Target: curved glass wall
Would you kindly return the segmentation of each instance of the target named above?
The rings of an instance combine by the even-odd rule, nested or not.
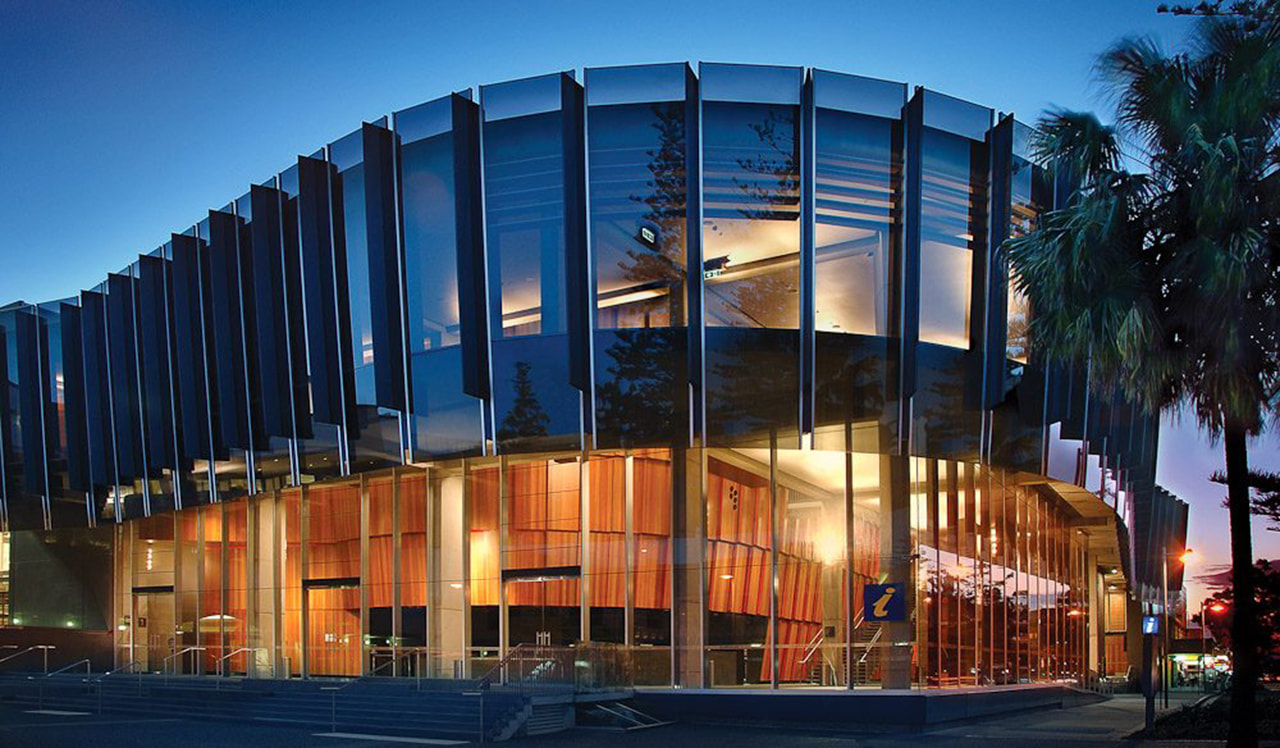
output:
[[[1055,478],[1095,485],[1102,457],[1076,451],[1146,444],[1148,425],[1119,400],[1071,401],[1028,353],[1028,307],[1015,291],[1002,298],[1000,239],[1027,231],[1054,196],[1025,151],[1026,130],[998,131],[991,110],[900,84],[804,68],[674,64],[586,70],[585,86],[563,73],[482,87],[478,104],[458,93],[368,124],[285,170],[74,301],[0,308],[4,398],[0,398],[4,518],[9,529],[121,519],[120,616],[171,616],[175,647],[203,646],[182,671],[285,675],[479,677],[516,647],[626,647],[638,683],[690,687],[955,687],[1085,678],[1089,598],[1103,528],[1079,524],[1081,499]],[[123,617],[115,626],[122,652],[164,659],[166,644]],[[1130,503],[1154,463],[1134,460],[1109,491]],[[1047,431],[1070,449],[1042,476]],[[1000,387],[986,380],[988,360],[1004,362]],[[886,594],[895,614],[876,612]]]
[[[700,66],[703,209],[702,227],[705,342],[706,437],[708,443],[778,443],[793,446],[799,439],[800,215],[800,69],[706,64]]]
[[[566,277],[564,130],[561,95],[564,75],[554,75],[482,87],[485,208],[487,231],[494,434],[499,451],[528,451],[581,445],[582,395],[569,384],[569,352]]]
[[[687,356],[688,292],[686,273],[688,219],[689,157],[694,152],[687,121],[687,68],[686,64],[587,70],[588,187],[590,192],[590,227],[595,279],[595,433],[597,446],[638,446],[687,442],[688,436],[671,425],[688,422]]]
[[[400,186],[403,216],[403,253],[405,265],[406,325],[411,399],[411,449],[416,459],[480,454],[483,447],[482,401],[464,394],[460,311],[462,302],[458,280],[456,157],[452,98],[447,97],[396,113],[393,120],[399,141]]]
[[[991,123],[991,110],[924,90],[921,142],[920,222],[917,371],[918,381],[913,407],[916,420],[912,427],[913,453],[974,461],[979,455],[983,419],[970,383],[975,356],[967,354],[981,320],[972,313],[981,300],[982,285],[975,286],[975,268],[987,262],[987,216],[989,148],[985,137]]]
[[[815,443],[825,449],[848,449],[871,452],[886,450],[897,417],[890,363],[894,330],[893,286],[900,251],[902,223],[902,137],[901,114],[905,99],[904,85],[814,70],[814,128],[815,252],[814,285],[815,372],[814,391]]]
[[[329,146],[329,160],[336,169],[332,179],[335,240],[335,259],[338,264],[339,299],[345,295],[349,305],[349,315],[341,319],[339,326],[351,338],[342,349],[351,359],[341,367],[351,366],[354,391],[343,395],[354,404],[354,419],[346,423],[347,438],[351,446],[349,455],[350,473],[403,463],[400,410],[383,405],[403,401],[403,376],[393,360],[378,360],[377,352],[397,351],[387,359],[400,357],[403,341],[395,338],[400,324],[391,329],[389,320],[399,315],[400,284],[398,267],[390,285],[380,276],[389,254],[396,254],[395,236],[387,237],[373,209],[390,210],[391,206],[374,202],[385,198],[383,181],[392,185],[389,164],[380,164],[376,171],[366,162],[380,155],[368,153],[371,132],[385,135],[385,119],[342,138]],[[401,375],[389,388],[380,381],[388,378],[388,369]],[[392,337],[387,345],[378,339]]]

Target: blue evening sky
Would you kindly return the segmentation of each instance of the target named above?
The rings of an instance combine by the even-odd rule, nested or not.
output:
[[[866,2],[862,0],[793,2],[481,2],[150,2],[3,0],[0,9],[0,304],[20,298],[33,302],[67,296],[105,276],[265,178],[370,119],[466,87],[563,69],[660,61],[698,60],[807,65],[909,82],[976,101],[1032,122],[1045,107],[1105,108],[1090,74],[1096,54],[1122,35],[1149,34],[1173,44],[1191,22],[1157,14],[1148,0]],[[1222,458],[1186,423],[1165,429],[1160,481],[1193,503],[1191,540],[1214,564],[1227,560],[1225,512],[1216,509],[1223,491],[1202,481]],[[1280,470],[1280,442],[1273,438],[1255,450],[1255,462]],[[1280,534],[1256,530],[1260,556],[1280,557]]]

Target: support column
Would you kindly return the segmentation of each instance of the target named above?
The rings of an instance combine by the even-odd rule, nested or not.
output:
[[[777,441],[776,432],[771,433],[769,456],[770,536],[770,584],[768,641],[770,662],[770,689],[777,689],[780,675],[779,660],[779,556],[781,547],[779,527],[780,523],[777,478]]]
[[[634,515],[634,456],[629,452],[625,458],[624,473],[624,571],[625,575],[624,590],[624,645],[629,648],[635,646],[635,558]]]
[[[1100,678],[1104,675],[1101,653],[1105,646],[1105,607],[1101,600],[1105,593],[1101,590],[1105,580],[1098,572],[1098,561],[1095,553],[1086,550],[1083,573],[1083,577],[1086,583],[1086,609],[1088,617],[1086,638],[1085,669],[1087,675]]]
[[[255,494],[245,498],[245,520],[244,537],[245,541],[243,578],[245,601],[245,633],[243,647],[252,648],[257,646],[260,638],[258,588],[258,563],[261,555],[258,550],[259,535],[257,524],[262,494]],[[245,677],[250,678],[255,676],[257,652],[251,649],[245,652]],[[224,527],[224,532],[229,532],[230,528]]]
[[[705,601],[706,493],[706,457],[703,449],[679,449],[673,451],[672,532],[672,685],[689,688],[707,688],[704,650],[706,635]]]
[[[370,633],[369,618],[369,583],[370,578],[369,545],[370,524],[369,519],[369,489],[367,476],[362,474],[359,479],[359,563],[360,585],[359,595],[360,603],[360,640],[358,644],[360,651],[360,675],[365,676],[370,674],[370,657],[365,645]]]
[[[590,624],[592,564],[590,536],[591,518],[590,514],[591,494],[591,466],[588,458],[589,452],[583,451],[579,458],[579,493],[580,505],[579,526],[580,612],[580,641],[591,641],[591,628]]]
[[[402,570],[401,566],[402,546],[400,512],[400,486],[401,470],[395,470],[392,476],[392,506],[391,511],[392,533],[392,570],[393,574],[392,593],[392,609],[391,632],[392,660],[391,673],[394,677],[403,675],[399,654],[402,638]]]
[[[912,545],[911,528],[911,489],[910,458],[906,456],[881,455],[881,544],[882,574],[885,582],[903,583],[905,594],[906,621],[882,623],[881,645],[882,689],[910,689],[912,651],[916,643],[913,636],[911,619],[916,607],[915,550]]]
[[[470,466],[466,463],[460,471],[446,471],[439,468],[430,468],[427,475],[428,528],[429,538],[428,585],[428,641],[432,654],[428,674],[434,677],[469,677],[469,649],[471,640],[470,611],[470,538],[472,498],[468,473]]]
[[[278,675],[282,664],[279,656],[281,640],[281,610],[278,593],[282,586],[282,570],[283,548],[278,527],[281,523],[279,507],[281,496],[278,490],[259,494],[249,505],[247,545],[251,554],[250,563],[249,596],[253,609],[248,618],[256,624],[247,645],[258,649],[251,653],[254,678],[265,674]]]
[[[303,679],[310,677],[309,615],[309,593],[306,583],[308,573],[310,522],[309,489],[304,485],[299,490],[299,516],[300,520],[299,535],[300,541],[299,578],[301,601],[301,618],[299,630],[300,664],[300,674]]]
[[[851,420],[845,421],[844,488],[845,530],[845,555],[843,567],[843,610],[842,643],[844,651],[844,675],[846,688],[851,690],[855,688],[855,652],[854,645],[857,621],[856,617],[857,603],[854,598],[853,587],[856,557],[856,505],[854,499],[854,490],[853,441]]]
[[[499,600],[498,623],[499,640],[498,644],[499,658],[504,660],[508,652],[509,634],[507,587],[503,574],[506,564],[506,551],[509,547],[508,532],[510,520],[509,500],[507,478],[509,465],[507,457],[503,456],[499,458],[498,475],[498,521],[496,551]],[[545,482],[541,490],[546,491]]]

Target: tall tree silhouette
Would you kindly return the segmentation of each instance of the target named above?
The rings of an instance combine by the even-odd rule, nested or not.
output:
[[[652,117],[649,126],[657,132],[657,146],[646,150],[648,178],[644,189],[628,196],[631,201],[646,207],[639,220],[657,230],[657,241],[652,247],[635,241],[618,264],[626,279],[640,287],[665,289],[666,325],[645,329],[624,329],[610,332],[611,340],[600,348],[609,361],[604,368],[608,376],[597,386],[597,425],[599,434],[624,446],[669,443],[674,435],[686,431],[679,423],[687,418],[678,385],[685,379],[684,338],[678,329],[685,324],[686,150],[685,125],[682,102],[649,104]]]
[[[654,120],[649,125],[658,132],[658,148],[645,151],[649,159],[646,167],[650,174],[645,193],[629,195],[632,201],[642,204],[647,208],[641,219],[657,228],[657,246],[652,248],[644,245],[634,246],[626,251],[629,260],[618,263],[626,278],[637,284],[658,284],[666,288],[670,314],[670,324],[677,325],[683,323],[685,269],[686,201],[686,146],[683,104],[676,102],[651,105]]]

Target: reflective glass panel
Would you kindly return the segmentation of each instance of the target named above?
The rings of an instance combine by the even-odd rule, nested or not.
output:
[[[573,447],[580,444],[581,394],[569,385],[565,262],[563,133],[557,86],[555,110],[494,121],[487,108],[483,136],[485,181],[494,421],[499,449],[511,452]],[[485,103],[500,90],[505,98],[514,94],[509,88],[530,86],[549,96],[542,78],[482,89]]]
[[[758,104],[703,101],[703,228],[707,434],[710,443],[759,443],[774,437],[793,439],[798,426],[799,394],[798,335],[787,331],[799,328],[799,191],[798,106],[782,104]]]
[[[406,277],[407,325],[412,401],[412,447],[416,456],[427,457],[474,454],[480,452],[483,441],[480,401],[462,393],[462,365],[460,336],[454,172],[454,138],[450,131],[451,101],[445,98],[397,114],[395,120],[400,142],[400,161],[403,214],[403,248]]]
[[[356,412],[357,424],[347,424],[353,448],[350,457],[352,472],[402,463],[399,413],[378,406],[374,351],[373,306],[370,263],[375,260],[370,255],[363,140],[363,131],[357,131],[330,145],[330,159],[338,169],[334,182],[335,218],[340,217],[346,260],[345,275],[350,314],[350,349],[354,371]],[[395,309],[399,306],[391,302],[390,307]]]
[[[670,443],[687,438],[686,334],[681,330],[687,325],[686,291],[686,157],[685,102],[681,101],[591,106],[588,114],[590,221],[596,283],[596,442],[604,447]]]
[[[886,336],[889,329],[888,300],[901,164],[896,142],[896,122],[818,108],[816,131],[816,218],[815,325],[817,330],[867,335]]]
[[[985,145],[966,138],[926,128],[923,135],[920,279],[920,341],[958,348],[968,348],[974,254],[985,240],[986,168]]]

